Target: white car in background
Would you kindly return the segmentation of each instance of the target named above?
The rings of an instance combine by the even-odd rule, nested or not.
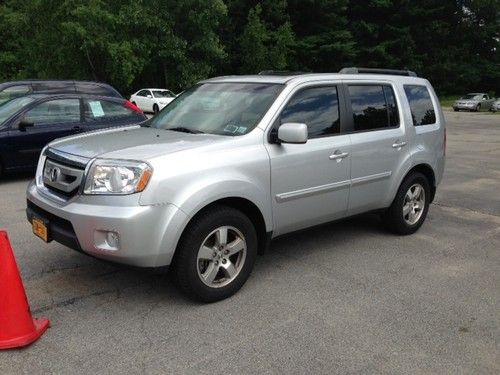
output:
[[[151,112],[156,113],[158,112],[175,98],[177,96],[171,91],[166,89],[150,88],[148,89],[142,89],[131,95],[130,101],[137,106],[144,112]]]

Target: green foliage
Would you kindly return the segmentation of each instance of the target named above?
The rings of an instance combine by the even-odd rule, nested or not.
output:
[[[160,0],[4,0],[0,5],[0,81],[27,78],[68,78],[106,81],[126,93],[144,86],[163,86],[176,90],[181,90],[201,79],[218,74],[253,73],[267,69],[331,72],[346,66],[362,66],[412,69],[431,80],[439,93],[458,93],[468,91],[498,91],[500,86],[500,2],[495,0],[313,0],[175,0],[167,2]]]

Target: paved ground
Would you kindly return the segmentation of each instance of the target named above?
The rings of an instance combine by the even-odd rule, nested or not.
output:
[[[54,243],[46,245],[32,236],[24,215],[24,191],[28,176],[12,177],[0,183],[0,227],[8,228],[33,311],[38,316],[47,315],[53,326],[37,343],[27,349],[0,353],[0,374],[49,372],[62,373],[311,373],[466,373],[483,374],[500,372],[500,115],[448,112],[448,156],[446,176],[424,226],[412,237],[399,237],[386,233],[375,216],[366,216],[317,228],[275,241],[269,253],[258,260],[254,273],[243,289],[231,299],[208,305],[195,304],[183,298],[164,275],[102,263]]]

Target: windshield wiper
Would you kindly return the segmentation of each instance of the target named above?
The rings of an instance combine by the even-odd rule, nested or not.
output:
[[[173,127],[171,128],[167,128],[164,130],[168,130],[181,132],[193,134],[203,134],[203,132],[198,130],[191,129],[184,127]]]

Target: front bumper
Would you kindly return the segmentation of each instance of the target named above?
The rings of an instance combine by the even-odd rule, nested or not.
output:
[[[88,203],[93,197],[86,197],[80,201],[78,196],[71,200],[63,203],[54,201],[38,190],[33,181],[27,188],[27,198],[28,204],[26,212],[29,221],[36,217],[44,220],[48,225],[50,239],[74,249],[105,260],[142,267],[158,267],[170,264],[179,238],[188,219],[185,213],[172,204],[142,206],[138,205],[124,206],[117,205],[117,199],[109,199],[113,205],[103,204],[103,197],[96,198],[97,204]],[[113,249],[106,245],[106,235],[109,231],[117,234],[119,238],[117,247]]]
[[[463,110],[475,110],[476,106],[477,105],[471,104],[472,105],[460,104],[456,104],[456,102],[453,106],[454,109]]]

